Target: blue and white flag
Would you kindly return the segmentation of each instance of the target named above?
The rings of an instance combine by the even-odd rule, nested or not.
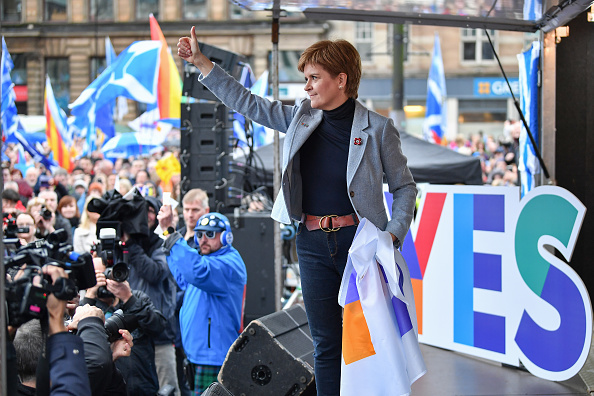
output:
[[[35,163],[42,163],[46,168],[52,172],[56,171],[60,168],[59,164],[54,160],[48,158],[39,151],[35,146],[30,144],[24,136],[24,135],[17,131],[14,135],[20,144],[33,158]]]
[[[436,32],[435,37],[432,60],[428,78],[427,87],[426,114],[423,126],[423,133],[425,140],[440,144],[445,143],[446,135],[446,127],[447,125],[445,100],[447,95],[444,69],[440,46],[440,39]]]
[[[76,123],[82,125],[89,125],[88,131],[94,131],[96,122],[96,111],[114,100],[119,95],[142,103],[153,104],[157,102],[157,87],[160,56],[161,42],[152,40],[134,42],[119,55],[113,64],[109,65],[103,73],[89,85],[73,103],[69,105],[72,115],[82,119]]]
[[[253,144],[253,148],[257,148],[272,143],[274,131],[259,124],[252,122],[246,124],[245,117],[238,113],[234,113],[234,121],[233,125],[234,131],[234,136],[238,139],[240,147],[246,147],[248,144],[248,137],[251,137]],[[255,81],[253,72],[249,65],[245,65],[239,80],[246,88],[249,88],[252,93],[261,97],[268,97],[268,76],[269,74],[267,70],[263,72],[259,79]]]
[[[520,107],[536,143],[539,147],[538,94],[538,71],[540,60],[540,43],[537,41],[532,43],[531,49],[518,55],[519,69],[520,101]],[[535,187],[535,175],[540,173],[540,165],[536,155],[536,151],[529,138],[525,127],[522,123],[519,145],[519,158],[518,169],[520,173],[521,189],[521,195],[522,197]]]
[[[94,143],[93,141],[88,150],[93,151],[100,145],[115,136],[114,114],[115,108],[115,100],[110,102],[97,110],[95,127],[99,130],[97,134],[91,134],[87,136],[95,135]],[[116,60],[116,54],[108,36],[105,40],[106,66],[108,67]],[[93,138],[87,139],[87,144],[91,143]]]
[[[401,396],[410,394],[412,383],[426,373],[426,367],[419,347],[416,314],[412,285],[408,268],[400,252],[394,248],[390,233],[380,230],[366,219],[362,219],[357,229],[356,234],[351,246],[339,293],[338,303],[344,308],[343,325],[341,380],[341,396],[373,395],[378,396]]]
[[[7,49],[4,37],[2,37],[2,53],[0,67],[1,89],[1,123],[3,136],[7,137],[16,132],[19,124],[19,119],[15,102],[16,96],[13,83],[10,74],[14,66],[12,59]]]

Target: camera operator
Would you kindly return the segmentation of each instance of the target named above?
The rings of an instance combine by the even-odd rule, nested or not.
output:
[[[130,355],[133,344],[131,335],[125,328],[118,331],[124,337],[109,344],[105,327],[105,317],[103,312],[100,308],[86,304],[78,307],[68,327],[69,330],[74,331],[83,340],[85,347],[85,359],[91,387],[91,396],[107,395],[112,396],[127,396],[126,384],[122,375],[115,365],[115,361],[120,357]]]
[[[57,192],[51,189],[39,191],[38,197],[44,199],[46,208],[50,210],[55,218],[54,223],[54,228],[57,229],[63,228],[67,233],[68,235],[68,244],[72,245],[73,243],[72,227],[69,221],[62,216],[57,210],[58,204],[58,197]]]
[[[19,239],[21,245],[25,245],[36,240],[35,233],[36,228],[35,227],[35,223],[33,217],[27,213],[23,213],[18,215],[16,219],[16,226],[21,230],[28,229],[28,232],[17,232],[17,236]]]
[[[131,238],[127,232],[123,232],[122,239],[126,244],[128,251],[128,263],[130,271],[128,280],[132,289],[142,291],[147,294],[156,308],[164,315],[167,320],[164,331],[159,334],[154,338],[155,348],[155,362],[160,387],[170,384],[175,390],[175,394],[179,396],[179,390],[176,371],[176,363],[174,342],[175,334],[174,324],[176,289],[175,281],[168,267],[165,255],[161,248],[163,241],[154,231],[158,224],[156,218],[161,206],[157,198],[145,197],[146,203],[149,235],[134,234]]]
[[[67,331],[63,320],[66,308],[66,301],[60,300],[52,294],[48,295],[46,304],[47,312],[47,326],[46,359],[39,358],[44,346],[41,326],[34,323],[17,329],[14,341],[14,347],[16,351],[17,367],[23,383],[19,385],[19,394],[24,395],[35,394],[35,388],[47,386],[50,391],[50,395],[71,395],[75,396],[91,394],[89,380],[84,362],[84,346],[81,338]],[[61,278],[69,278],[62,268],[46,264],[43,268],[43,274],[50,276],[54,285]],[[38,359],[43,367],[49,363],[49,378],[37,378]],[[14,329],[9,328],[9,333]],[[18,273],[15,279],[19,277]]]
[[[126,322],[126,327],[132,334],[134,338],[134,346],[129,357],[123,357],[117,360],[116,365],[121,372],[126,382],[129,395],[156,395],[159,389],[158,380],[155,367],[155,355],[153,338],[164,330],[166,319],[154,306],[147,295],[139,290],[131,290],[128,281],[118,282],[112,279],[107,279],[105,273],[106,268],[101,258],[94,258],[94,262],[97,284],[87,290],[85,296],[79,304],[83,305],[88,304],[96,306],[102,310],[107,318],[113,315],[116,310],[121,309]],[[100,287],[112,294],[99,294]]]

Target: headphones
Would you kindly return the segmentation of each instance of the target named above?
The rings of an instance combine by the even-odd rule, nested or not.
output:
[[[200,217],[193,231],[210,231],[221,232],[220,241],[223,247],[231,247],[233,240],[233,235],[231,229],[230,223],[226,216],[216,212],[211,212]],[[194,238],[197,247],[199,245],[199,240],[195,233]]]

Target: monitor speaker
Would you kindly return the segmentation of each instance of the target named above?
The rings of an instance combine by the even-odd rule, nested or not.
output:
[[[313,343],[304,308],[300,305],[296,305],[288,309],[277,312],[253,321],[248,325],[229,350],[218,376],[219,382],[234,395],[259,396],[316,395],[313,365]]]

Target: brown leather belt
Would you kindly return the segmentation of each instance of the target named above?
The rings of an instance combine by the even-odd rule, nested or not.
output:
[[[303,221],[308,231],[320,229],[325,232],[331,232],[338,231],[340,228],[350,226],[355,226],[359,224],[359,220],[356,214],[355,213],[347,215],[341,216],[334,215],[316,216],[304,214],[304,220]]]

